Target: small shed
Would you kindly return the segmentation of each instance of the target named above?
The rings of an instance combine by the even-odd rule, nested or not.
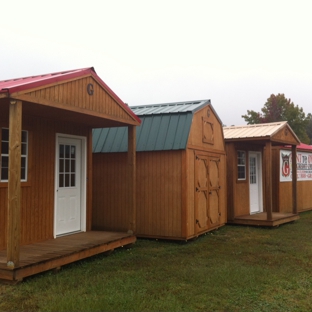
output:
[[[274,198],[279,186],[273,179],[273,149],[277,146],[291,145],[291,154],[296,156],[296,147],[300,142],[296,135],[286,121],[281,122],[227,127],[223,127],[227,158],[227,192],[228,214],[228,223],[267,226],[274,226],[299,219],[297,208],[297,169],[294,164],[292,168],[292,174],[293,178],[288,198],[291,204],[291,212],[286,212],[278,211],[274,204]]]
[[[292,157],[291,146],[287,145],[283,146],[274,147],[272,151],[273,163],[272,162],[273,184],[277,186],[276,191],[273,195],[273,207],[279,212],[292,212],[292,203],[291,199],[292,189]],[[296,162],[297,166],[297,208],[299,213],[305,211],[312,210],[312,145],[301,143],[297,148]]]
[[[226,214],[226,174],[225,169],[226,165],[222,123],[209,100],[194,101],[130,107],[134,113],[142,120],[142,124],[137,129],[136,214],[136,236],[143,237],[182,240],[187,240],[224,225],[227,219]],[[98,230],[123,231],[127,229],[127,212],[130,208],[126,197],[128,185],[124,177],[126,165],[127,135],[127,128],[93,129],[93,206],[95,210],[93,217],[94,228]],[[104,206],[102,204],[105,198],[107,199]]]
[[[124,178],[128,185],[128,210],[134,210],[135,184],[131,183],[135,174],[135,128],[141,121],[100,78],[93,68],[80,69],[8,80],[0,81],[0,222],[0,280],[18,281],[29,275],[59,267],[63,265],[92,255],[134,242],[136,237],[127,233],[96,232],[92,230],[92,129],[99,127],[128,127],[130,136],[126,140],[129,147],[127,155],[128,165]],[[133,223],[130,218],[125,230],[130,230]]]

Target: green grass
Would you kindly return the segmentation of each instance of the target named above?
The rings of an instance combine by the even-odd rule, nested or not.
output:
[[[0,311],[181,311],[312,311],[312,211],[301,214],[300,220],[274,229],[233,226],[227,226],[187,243],[139,239],[131,249],[118,249],[108,256],[101,255],[66,266],[58,273],[47,272],[27,279],[15,286],[0,285]]]

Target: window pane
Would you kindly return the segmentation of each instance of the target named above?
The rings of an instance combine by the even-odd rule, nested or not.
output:
[[[2,128],[2,141],[9,141],[9,130],[4,128]]]
[[[8,168],[2,168],[1,171],[1,180],[8,180]]]
[[[59,147],[59,158],[64,158],[64,145],[60,144]]]
[[[62,173],[64,172],[64,159],[59,159],[59,172]]]
[[[75,187],[75,174],[71,174],[71,186],[74,187]]]
[[[71,158],[73,158],[74,160],[75,156],[76,148],[75,146],[71,146]]]
[[[21,159],[21,166],[22,168],[26,168],[26,159],[27,158],[23,157]]]
[[[22,143],[21,150],[21,154],[23,155],[27,155],[27,147],[26,143]]]
[[[25,180],[26,178],[26,168],[24,167],[25,168],[21,168],[21,180]]]
[[[65,185],[63,186],[68,187],[70,186],[70,174],[65,174]]]
[[[4,154],[8,154],[9,152],[9,143],[7,142],[3,142],[2,140],[1,147],[1,153]]]
[[[238,179],[243,180],[247,179],[246,178],[246,156],[245,151],[237,151],[237,165]]]
[[[239,166],[238,169],[238,179],[245,179],[245,167]]]
[[[68,173],[70,172],[70,160],[66,159],[65,160],[65,172]]]
[[[70,146],[69,145],[65,145],[65,158],[70,158]]]
[[[75,173],[75,160],[71,160],[71,173]]]
[[[2,168],[8,168],[9,166],[9,161],[8,156],[2,156],[1,161]]]
[[[59,174],[59,187],[64,187],[64,174]]]
[[[27,143],[27,136],[28,132],[26,131],[22,131],[22,135],[21,140],[23,143]]]

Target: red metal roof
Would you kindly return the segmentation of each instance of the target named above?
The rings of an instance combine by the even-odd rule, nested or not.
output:
[[[297,150],[311,150],[312,152],[312,145],[308,145],[303,143],[300,143],[300,145],[297,145]],[[291,148],[291,146],[287,145],[286,144],[285,148]]]
[[[40,75],[19,78],[0,81],[0,93],[6,93],[10,94],[23,91],[30,89],[39,87],[57,82],[59,82],[91,74],[96,81],[121,105],[140,123],[141,123],[140,119],[136,116],[130,108],[112,91],[96,73],[93,67],[78,69],[58,72]]]

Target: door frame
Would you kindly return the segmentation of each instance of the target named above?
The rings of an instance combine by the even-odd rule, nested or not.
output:
[[[58,173],[58,166],[59,142],[59,138],[72,139],[76,139],[81,140],[81,178],[80,189],[81,187],[80,194],[80,231],[85,233],[86,229],[86,210],[87,204],[86,200],[87,196],[87,143],[87,137],[60,133],[56,133],[55,150],[55,164],[54,193],[54,215],[53,234],[54,238],[68,234],[56,235],[56,222],[57,198],[57,191],[58,187],[57,183],[58,179],[57,177]]]
[[[254,214],[263,212],[263,184],[262,186],[263,180],[263,174],[262,169],[263,171],[262,164],[262,153],[259,151],[248,151],[248,179],[249,199],[249,212],[250,214]],[[250,156],[251,154],[255,154],[257,159],[258,169],[257,167],[258,173],[257,177],[258,179],[258,191],[259,207],[259,211],[255,212],[251,212],[251,207],[250,184]]]

